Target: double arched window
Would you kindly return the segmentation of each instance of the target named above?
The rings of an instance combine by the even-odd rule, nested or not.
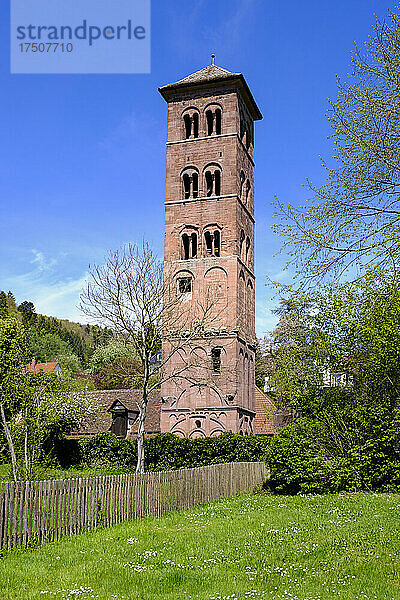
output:
[[[243,170],[240,171],[239,192],[239,197],[242,202],[246,205],[248,202],[250,193],[251,185],[249,179],[247,179]]]
[[[208,228],[204,233],[204,256],[210,256],[219,257],[221,252],[221,235],[218,229],[213,230]]]
[[[250,252],[251,244],[250,237],[245,235],[245,233],[243,229],[242,229],[240,233],[239,250],[239,254],[241,259],[244,263],[248,264],[248,263],[250,259]]]
[[[199,137],[199,135],[207,135],[205,136],[220,135],[222,132],[222,109],[220,105],[216,104],[209,104],[202,115],[202,119],[200,121],[200,114],[198,109],[194,107],[186,108],[183,114],[183,133],[184,139],[194,139]]]
[[[183,116],[184,124],[184,135],[185,139],[195,138],[199,138],[199,114],[197,109],[187,109]]]
[[[191,259],[197,257],[198,237],[196,232],[188,233],[190,232],[186,232],[182,234],[182,259],[185,260]]]
[[[212,106],[207,109],[205,113],[206,119],[206,128],[207,136],[216,135],[220,135],[222,130],[222,112],[219,106],[216,107]]]
[[[221,196],[221,168],[217,165],[209,165],[205,170],[204,174],[205,188],[205,192],[207,197],[216,196]]]
[[[183,199],[197,198],[199,194],[199,179],[197,170],[192,167],[188,167],[182,175],[183,193]]]
[[[217,224],[212,225],[209,225],[204,228],[201,235],[195,227],[187,226],[180,234],[180,260],[188,260],[197,258],[201,255],[205,257],[221,257],[221,230]]]

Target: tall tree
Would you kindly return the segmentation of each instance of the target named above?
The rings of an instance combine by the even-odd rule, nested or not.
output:
[[[308,204],[301,208],[280,205],[280,222],[275,225],[275,230],[282,235],[291,257],[288,263],[295,269],[302,285],[324,281],[354,281],[372,271],[378,273],[383,269],[395,276],[398,270],[400,255],[400,79],[400,18],[398,12],[390,12],[387,22],[376,21],[373,34],[366,43],[362,54],[356,47],[352,60],[353,71],[351,80],[347,83],[338,82],[338,97],[336,102],[331,102],[328,118],[333,130],[332,134],[336,164],[331,168],[325,165],[328,180],[320,189],[308,183],[312,196]]]
[[[7,296],[4,291],[0,291],[0,318],[4,318],[4,317],[8,316],[8,309]]]

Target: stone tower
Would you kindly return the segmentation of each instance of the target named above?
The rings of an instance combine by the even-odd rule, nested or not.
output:
[[[182,379],[166,381],[162,386],[161,431],[187,437],[215,436],[227,431],[245,434],[252,433],[255,411],[255,291],[254,256],[254,121],[263,118],[242,74],[230,72],[215,65],[214,56],[211,65],[177,82],[161,87],[159,91],[168,104],[164,271],[172,273],[177,294],[186,308],[207,297],[213,299],[217,308],[215,323],[196,340],[197,351],[210,366],[212,385],[202,388]],[[179,361],[179,353],[170,362]]]

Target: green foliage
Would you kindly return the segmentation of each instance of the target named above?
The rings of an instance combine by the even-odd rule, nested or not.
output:
[[[11,316],[4,319],[0,319],[0,391],[6,394],[6,390],[14,387],[21,377],[20,367],[26,358],[26,348],[27,342],[25,328],[15,317]]]
[[[4,291],[0,291],[0,318],[4,318],[8,316],[8,307],[7,296]]]
[[[230,432],[214,438],[202,438],[196,439],[180,438],[167,432],[145,440],[145,452],[146,470],[167,470],[194,467],[223,462],[252,461],[263,461],[270,439],[262,436],[241,436]],[[135,469],[137,457],[137,440],[126,440],[118,438],[112,433],[107,432],[98,434],[91,439],[67,440],[59,444],[58,455],[60,464],[64,466],[71,464],[83,464],[89,466],[118,467],[126,471]]]
[[[400,463],[397,446],[400,432],[400,414],[394,419],[382,414],[376,414],[373,423],[367,418],[362,419],[360,415],[346,423],[342,420],[343,431],[335,431],[340,422],[327,424],[323,419],[304,419],[283,428],[271,441],[266,458],[270,468],[270,478],[264,486],[275,493],[286,494],[309,493],[325,493],[343,491],[371,490],[400,492]],[[369,425],[369,435],[358,439],[354,436],[359,435],[363,424]],[[340,444],[336,444],[337,440],[331,438],[331,434],[342,438]],[[343,443],[351,438],[351,443]]]
[[[320,188],[316,188],[308,181],[311,197],[304,207],[280,206],[275,229],[283,236],[290,253],[290,263],[300,278],[302,290],[309,283],[327,278],[334,284],[341,280],[357,280],[366,273],[384,269],[396,276],[400,255],[398,220],[400,212],[398,182],[400,115],[398,108],[400,97],[399,81],[400,59],[400,24],[399,7],[386,20],[375,24],[372,33],[362,49],[355,48],[352,59],[352,73],[347,82],[338,81],[338,96],[336,101],[331,102],[328,117],[332,130],[335,163],[329,167],[324,163],[328,181]]]
[[[314,306],[313,324],[314,336],[309,337],[305,347],[304,364],[299,360],[297,371],[287,369],[286,378],[276,378],[277,394],[288,389],[296,389],[302,393],[293,393],[290,405],[302,413],[306,420],[282,430],[273,441],[270,448],[271,488],[282,493],[346,490],[399,490],[400,462],[396,449],[400,450],[400,290],[395,283],[376,280],[371,283],[366,281],[358,288],[320,298]],[[298,374],[305,373],[310,360],[316,372],[323,367],[329,372],[342,374],[346,383],[335,387],[330,384],[326,387],[308,380],[308,385],[299,386]],[[295,346],[288,348],[284,356],[278,356],[278,363],[292,354],[295,360],[299,359]]]
[[[33,303],[28,301],[24,301],[18,306],[18,310],[22,315],[24,322],[28,323],[35,320],[36,316],[35,308]]]
[[[89,373],[97,374],[114,362],[117,359],[127,357],[132,358],[136,358],[137,356],[136,352],[133,346],[124,344],[116,340],[113,340],[105,346],[100,347],[96,349],[91,357],[89,368]]]
[[[98,389],[135,389],[142,388],[143,384],[143,370],[141,362],[137,358],[129,356],[124,356],[115,359],[112,363],[104,367],[96,378],[96,385]],[[150,378],[149,385],[153,384],[152,378],[151,380]]]
[[[29,333],[29,354],[38,362],[59,361],[59,357],[64,356],[72,355],[73,353],[72,349],[69,343],[60,338],[56,333],[39,333],[35,328],[30,328]]]
[[[67,355],[58,355],[57,360],[61,366],[63,377],[69,376],[80,372],[82,368],[81,362],[78,356],[73,354]]]

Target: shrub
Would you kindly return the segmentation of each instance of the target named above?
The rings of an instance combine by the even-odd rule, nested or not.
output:
[[[305,418],[281,429],[271,441],[266,454],[266,461],[270,468],[270,479],[265,484],[265,488],[279,494],[322,493],[364,490],[389,491],[400,491],[400,461],[396,453],[396,425],[381,432],[371,432],[371,437],[362,439],[361,433],[358,442],[343,448],[341,453],[326,441],[327,433],[322,422]]]
[[[145,448],[146,470],[166,470],[195,467],[224,462],[253,461],[260,461],[264,460],[269,442],[269,438],[261,436],[242,436],[228,432],[218,437],[193,439],[181,438],[169,433],[165,433],[145,440]],[[135,470],[137,455],[137,444],[135,440],[126,440],[118,438],[110,432],[96,434],[92,439],[66,440],[58,446],[59,463],[63,466],[69,466],[79,464],[90,466],[120,467],[126,470]]]

